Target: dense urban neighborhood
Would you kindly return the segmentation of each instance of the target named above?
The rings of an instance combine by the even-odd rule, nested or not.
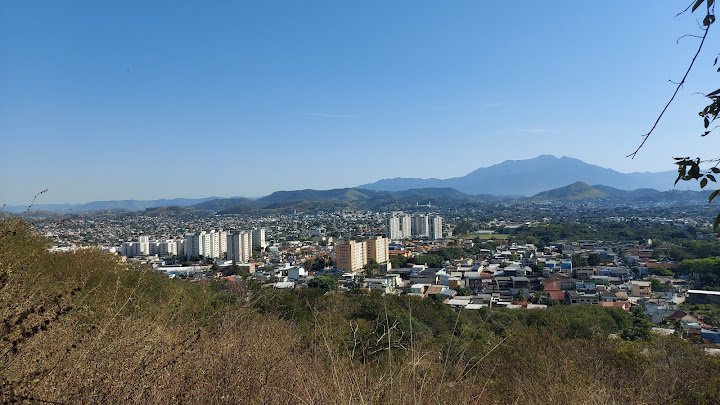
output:
[[[388,295],[406,295],[439,301],[455,310],[506,309],[512,310],[541,309],[556,305],[595,305],[646,314],[656,333],[672,333],[696,342],[719,343],[720,312],[714,305],[720,304],[718,272],[720,249],[708,227],[704,206],[689,204],[680,211],[667,202],[636,207],[600,201],[537,202],[508,205],[487,203],[481,206],[440,208],[429,203],[405,206],[405,211],[380,211],[311,209],[249,214],[220,214],[176,208],[153,208],[138,212],[104,211],[62,216],[32,216],[35,229],[55,241],[54,251],[97,246],[127,262],[149,267],[167,277],[202,283],[222,281],[231,283],[255,281],[267,289],[291,290],[320,288],[329,293],[361,292]]]

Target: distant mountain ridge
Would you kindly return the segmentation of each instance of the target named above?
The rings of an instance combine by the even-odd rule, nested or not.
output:
[[[278,191],[262,198],[246,198],[242,197],[224,198],[212,197],[193,199],[182,198],[151,200],[96,201],[83,204],[35,204],[31,210],[63,213],[102,210],[145,210],[152,208],[175,206],[190,209],[226,213],[244,213],[259,209],[290,209],[295,205],[301,209],[308,209],[313,201],[334,202],[321,205],[326,208],[384,209],[419,204],[428,204],[439,207],[458,206],[483,202],[509,201],[518,196],[529,196],[523,199],[546,200],[575,200],[608,198],[643,199],[649,202],[678,199],[678,190],[665,195],[654,189],[667,190],[671,188],[677,175],[675,171],[655,173],[622,173],[567,157],[558,158],[550,155],[542,155],[532,159],[522,160],[510,160],[485,168],[480,168],[462,177],[447,179],[435,179],[404,178],[386,179],[357,187],[326,190],[310,190]],[[3,211],[19,213],[27,210],[28,206],[6,206]],[[682,184],[686,188],[697,188],[696,184],[690,182]],[[699,201],[703,198],[700,193],[691,197]]]
[[[633,190],[645,188],[668,190],[672,188],[678,172],[672,171],[653,173],[621,173],[614,170],[586,163],[578,159],[564,156],[560,158],[550,155],[542,155],[535,158],[523,160],[509,160],[484,168],[480,168],[464,176],[446,179],[397,178],[380,180],[373,183],[357,186],[361,188],[382,191],[399,191],[411,188],[440,187],[450,187],[470,195],[487,194],[498,196],[531,196],[540,192],[562,187],[580,181],[589,184],[600,184],[622,190]]]
[[[186,207],[207,201],[218,199],[220,197],[208,197],[195,199],[182,198],[149,200],[122,200],[100,201],[78,204],[34,204],[30,209],[34,211],[43,210],[58,213],[83,212],[86,211],[119,209],[136,210],[144,210],[148,208],[171,206]],[[28,210],[28,206],[16,206],[5,206],[5,211],[19,213]]]
[[[431,188],[406,190],[398,192],[379,191],[354,188],[342,188],[344,189],[279,191],[254,201],[250,205],[242,202],[229,206],[231,200],[210,201],[190,207],[194,209],[206,209],[211,205],[222,205],[227,207],[217,212],[221,214],[238,214],[247,213],[249,208],[259,208],[263,209],[309,211],[347,209],[364,209],[371,210],[406,207],[419,204],[428,204],[438,207],[486,202],[500,200],[492,196],[471,196],[450,188]]]

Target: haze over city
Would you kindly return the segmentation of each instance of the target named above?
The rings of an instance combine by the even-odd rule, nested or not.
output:
[[[695,13],[675,16],[684,7],[672,1],[647,2],[462,2],[423,4],[415,2],[220,2],[211,4],[133,1],[118,3],[32,1],[0,3],[0,138],[5,152],[0,160],[0,204],[28,204],[40,190],[49,189],[40,202],[75,203],[95,200],[225,196],[262,196],[278,190],[351,187],[390,177],[453,178],[510,159],[529,159],[541,154],[564,155],[622,172],[671,171],[673,156],[697,156],[720,146],[717,136],[700,137],[704,127],[696,114],[707,102],[698,92],[707,92],[717,78],[713,61],[718,39],[710,36],[688,80],[649,141],[634,160],[625,157],[636,148],[675,89],[697,49],[698,38],[681,36],[698,33]]]

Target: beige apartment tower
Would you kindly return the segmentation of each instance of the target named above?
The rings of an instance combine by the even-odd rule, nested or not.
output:
[[[389,259],[389,239],[378,236],[377,237],[370,239],[366,241],[367,260],[372,259],[381,264],[387,262]]]
[[[362,269],[367,262],[366,242],[358,242],[351,240],[335,245],[336,263],[335,267],[341,270],[350,271],[356,271]]]
[[[367,264],[369,259],[373,259],[380,264],[389,262],[389,239],[381,237],[375,237],[375,238],[359,242],[352,240],[341,243],[335,245],[335,268],[346,271],[356,271],[360,270]]]

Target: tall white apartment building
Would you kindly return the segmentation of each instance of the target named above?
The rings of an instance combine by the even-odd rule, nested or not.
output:
[[[432,240],[442,239],[443,237],[442,230],[443,226],[442,222],[442,217],[438,216],[430,216],[428,220],[428,238]]]
[[[211,230],[210,232],[204,233],[205,239],[202,244],[205,248],[205,252],[203,256],[215,259],[221,258],[226,254],[227,250],[227,232],[222,230]]]
[[[200,241],[199,245],[200,247],[200,255],[207,257],[211,257],[212,249],[212,238],[206,231],[202,231],[199,233]]]
[[[158,248],[158,255],[163,256],[173,256],[178,254],[177,246],[177,242],[174,240],[166,240],[160,242]]]
[[[392,240],[403,239],[411,238],[412,234],[411,218],[409,215],[401,213],[393,213],[386,221],[387,237]]]
[[[251,232],[241,231],[239,232],[234,232],[226,235],[227,255],[227,259],[237,263],[247,263],[251,257]]]
[[[160,255],[161,245],[162,242],[159,240],[149,241],[149,255]]]
[[[185,242],[185,254],[188,261],[194,255],[201,255],[205,248],[201,249],[201,236],[194,234],[186,235]],[[201,234],[205,234],[202,231]]]
[[[417,237],[429,237],[429,217],[426,215],[416,215],[412,217],[411,224],[411,232],[412,236]]]
[[[137,242],[123,242],[121,246],[120,253],[122,256],[129,257],[134,257],[139,255],[139,247]]]
[[[138,240],[139,245],[138,247],[139,251],[139,255],[149,255],[150,253],[150,244],[149,237],[147,236],[140,236]]]
[[[181,256],[185,256],[186,254],[186,243],[185,239],[175,239],[176,247],[176,255]]]
[[[263,249],[267,247],[266,236],[266,232],[265,228],[260,228],[258,229],[253,229],[251,237],[252,243],[252,249]]]

